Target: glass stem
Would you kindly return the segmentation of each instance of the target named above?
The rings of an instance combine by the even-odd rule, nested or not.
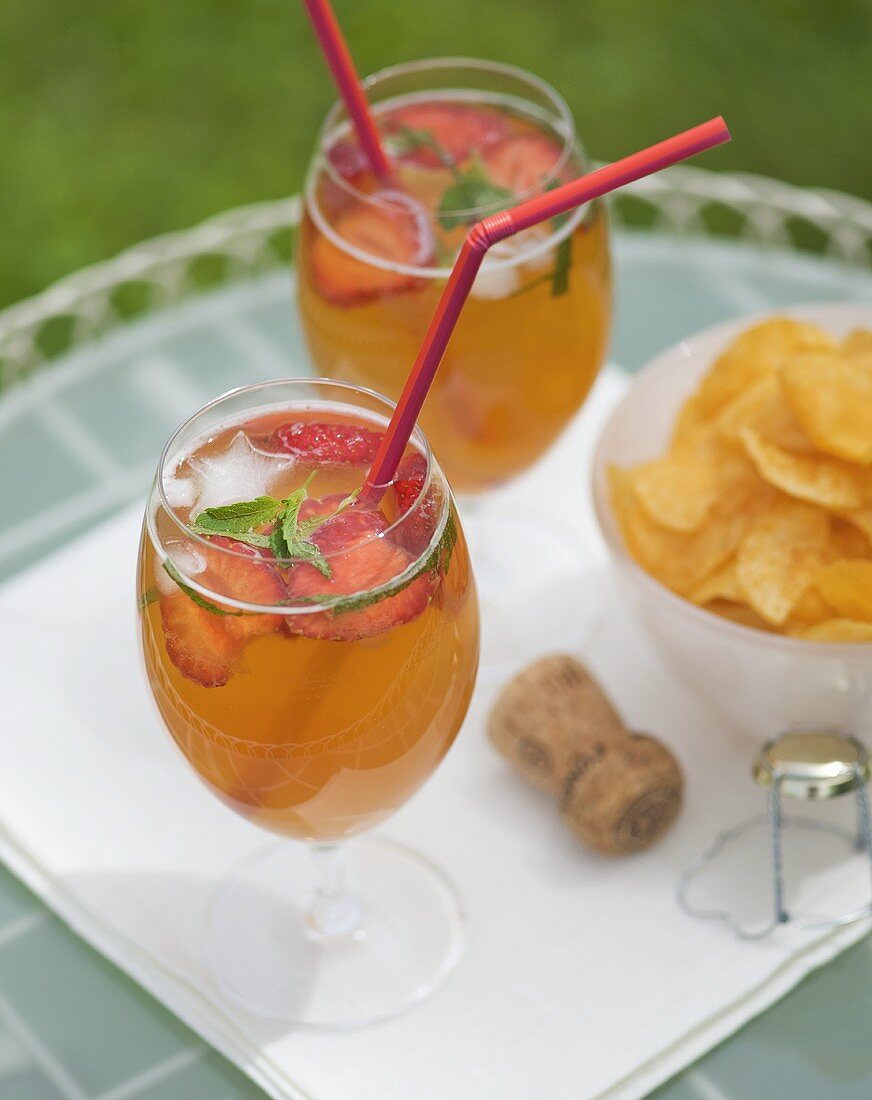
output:
[[[344,845],[340,843],[310,843],[309,848],[312,857],[314,892],[307,905],[304,916],[306,924],[310,931],[319,937],[326,938],[344,936],[359,929],[361,922],[361,910],[358,901],[349,889],[344,856]]]

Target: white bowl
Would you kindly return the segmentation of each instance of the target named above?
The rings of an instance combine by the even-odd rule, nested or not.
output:
[[[610,464],[628,466],[659,456],[667,445],[678,409],[716,357],[737,334],[763,317],[754,317],[721,324],[690,337],[655,358],[644,369],[610,417],[598,441],[593,468],[593,490],[596,515],[622,587],[657,646],[678,677],[720,713],[732,725],[765,739],[787,730],[815,726],[846,731],[861,737],[872,733],[872,643],[843,644],[814,642],[776,635],[746,627],[708,612],[677,596],[644,571],[628,554],[610,505],[605,472]],[[872,328],[872,304],[826,305],[786,308],[777,315],[816,322],[838,337],[857,327]]]

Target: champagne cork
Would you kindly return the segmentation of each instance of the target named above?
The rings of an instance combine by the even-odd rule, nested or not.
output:
[[[658,839],[674,820],[681,806],[683,776],[675,758],[663,744],[649,735],[631,733],[598,683],[577,659],[557,654],[539,660],[514,678],[503,690],[492,711],[487,732],[492,742],[522,776],[558,801],[563,822],[580,841],[604,855],[623,855],[644,849]]]
[[[504,688],[491,713],[488,731],[491,740],[521,774],[537,787],[558,798],[562,796],[566,777],[577,770],[580,762],[599,750],[606,741],[625,737],[627,732],[620,717],[605,694],[580,662],[569,656],[555,655],[540,659],[520,673]]]

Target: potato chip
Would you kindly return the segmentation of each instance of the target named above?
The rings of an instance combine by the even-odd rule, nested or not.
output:
[[[872,330],[865,330],[860,329],[852,331],[842,343],[842,350],[845,355],[863,357],[872,356]]]
[[[762,482],[755,486],[756,491],[733,495],[718,502],[704,524],[695,532],[684,534],[668,530],[652,521],[638,502],[629,472],[612,467],[609,472],[614,508],[629,551],[641,565],[665,586],[685,596],[732,556],[756,517],[768,504],[771,492]]]
[[[729,345],[680,411],[668,454],[629,471],[610,471],[614,510],[630,553],[656,580],[705,610],[749,627],[823,641],[872,642],[872,331],[854,331],[840,346],[818,327],[777,317],[744,332]]]
[[[815,587],[825,601],[838,617],[872,622],[872,560],[840,560],[832,563],[820,570],[815,578]]]
[[[744,593],[739,584],[737,575],[735,559],[732,559],[717,569],[690,593],[690,599],[696,604],[708,604],[717,600],[723,600],[735,603],[743,603],[745,599]]]
[[[785,622],[802,595],[810,586],[827,558],[829,547],[829,521],[825,514],[810,505],[782,498],[765,514],[759,517],[743,540],[738,550],[736,567],[738,581],[752,609],[772,624],[780,625]]]
[[[735,603],[728,600],[715,600],[705,605],[705,609],[724,618],[741,625],[769,632],[773,632],[773,627],[744,603]]]
[[[771,374],[759,381],[728,403],[718,415],[716,422],[719,431],[724,438],[739,444],[741,429],[751,428],[766,440],[785,450],[800,454],[815,454],[815,446],[800,424],[789,405],[780,384],[779,375]]]
[[[780,374],[781,383],[790,406],[808,436],[818,448],[838,458],[865,464],[872,464],[872,372],[858,360],[826,353],[804,353],[786,364]]]
[[[825,620],[815,625],[791,631],[792,636],[814,641],[829,642],[872,642],[872,623],[842,618]]]
[[[832,616],[832,611],[814,587],[809,587],[798,599],[791,611],[788,625],[793,628],[812,626]]]
[[[831,520],[831,539],[836,556],[842,558],[863,558],[872,556],[872,548],[869,537],[861,525],[853,522],[848,518],[833,516]],[[869,531],[872,535],[872,509],[869,509]]]
[[[825,508],[836,510],[851,510],[863,506],[865,485],[860,472],[839,460],[811,455],[796,455],[768,442],[751,428],[742,428],[739,434],[742,443],[760,475],[770,484],[797,499],[820,505]]]
[[[867,539],[872,545],[872,506],[868,506],[863,508],[844,513],[840,517],[857,528],[864,534]]]
[[[690,447],[678,447],[664,458],[647,463],[634,469],[631,476],[636,497],[650,519],[671,531],[691,532],[699,528],[707,516],[718,493],[715,472],[710,463],[698,457]]]
[[[686,407],[679,424],[681,434],[693,423],[703,422],[711,418],[731,400],[748,387],[779,368],[788,356],[803,350],[832,349],[835,343],[830,336],[817,326],[784,318],[774,318],[752,327],[737,337],[715,362]]]

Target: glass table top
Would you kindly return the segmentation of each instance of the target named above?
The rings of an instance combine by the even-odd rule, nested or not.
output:
[[[163,440],[184,415],[221,391],[247,381],[307,372],[288,272],[275,272],[199,296],[125,327],[64,357],[0,399],[0,470],[16,472],[2,479],[0,518],[0,581],[30,564],[44,553],[36,512],[53,503],[57,531],[67,540],[144,494]],[[240,1100],[264,1096],[245,1076],[210,1049],[158,1003],[73,934],[5,870],[0,867],[0,1100]],[[754,246],[623,232],[615,236],[618,296],[612,360],[630,372],[680,337],[726,318],[811,301],[872,301],[872,273],[793,253],[761,251]],[[867,1039],[872,1017],[872,949],[868,938],[810,977],[775,1006],[655,1093],[657,1100],[820,1100],[858,1100],[872,1096],[872,1050]]]

